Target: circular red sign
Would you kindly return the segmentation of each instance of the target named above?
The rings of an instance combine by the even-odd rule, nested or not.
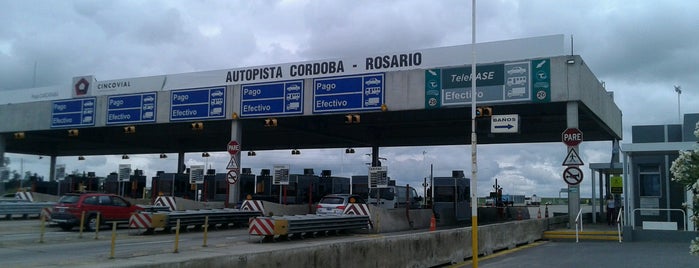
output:
[[[229,170],[226,177],[227,181],[229,184],[233,184],[237,183],[238,179],[238,174],[237,170]]]
[[[234,140],[231,140],[227,145],[227,151],[232,155],[237,155],[240,150],[240,146],[238,142]]]
[[[579,129],[575,128],[567,128],[562,134],[562,142],[568,146],[576,146],[580,144],[583,140],[583,134]]]
[[[564,180],[567,184],[572,185],[576,185],[580,184],[583,179],[583,174],[582,170],[577,167],[569,167],[564,170],[563,175]]]

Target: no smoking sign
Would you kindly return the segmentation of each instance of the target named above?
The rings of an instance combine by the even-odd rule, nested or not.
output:
[[[574,167],[569,167],[564,170],[563,174],[563,178],[566,183],[570,185],[576,185],[580,184],[583,179],[583,173],[581,169],[573,166]]]

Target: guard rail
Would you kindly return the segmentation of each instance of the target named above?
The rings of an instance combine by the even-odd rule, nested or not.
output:
[[[207,218],[209,226],[226,227],[231,224],[247,224],[251,218],[263,215],[258,211],[251,211],[245,210],[224,208],[225,209],[190,210],[180,211],[140,212],[131,216],[128,227],[138,229],[145,229],[147,233],[151,233],[156,229],[161,229],[169,231],[177,226],[177,221],[180,220],[180,229],[186,229],[190,227],[198,228],[203,226]]]
[[[52,207],[56,204],[52,202],[34,202],[36,203],[28,202],[0,202],[0,215],[5,215],[6,219],[11,219],[15,216],[20,215],[23,219],[27,219],[30,216],[36,215],[38,218],[42,213],[42,209]]]
[[[349,214],[339,215],[316,215],[311,214],[307,215],[283,216],[261,217],[254,218],[249,225],[249,235],[263,236],[265,240],[270,240],[274,238],[287,238],[294,236],[314,235],[331,231],[342,231],[364,229],[370,228],[370,217],[367,215],[353,215]]]

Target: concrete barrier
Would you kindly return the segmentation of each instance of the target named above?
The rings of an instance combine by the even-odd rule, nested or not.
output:
[[[203,255],[171,255],[160,263],[155,264],[152,258],[141,267],[219,267],[386,267],[429,267],[463,261],[472,256],[471,239],[471,227],[414,233],[384,237],[375,235],[350,237],[342,240],[308,240],[301,245],[296,242],[268,244],[251,243],[236,249],[223,248],[215,253],[211,251],[203,252]],[[486,225],[479,228],[479,253],[488,255],[498,250],[510,248],[539,240],[551,219],[531,219]],[[136,259],[132,258],[124,263],[135,264]],[[136,268],[140,265],[128,265]]]

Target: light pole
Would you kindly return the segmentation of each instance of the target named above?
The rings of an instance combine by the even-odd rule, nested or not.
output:
[[[682,91],[681,90],[681,86],[677,85],[674,85],[674,89],[676,93],[677,91],[678,101],[678,120],[681,125],[682,122],[681,117],[680,100],[680,96]]]

